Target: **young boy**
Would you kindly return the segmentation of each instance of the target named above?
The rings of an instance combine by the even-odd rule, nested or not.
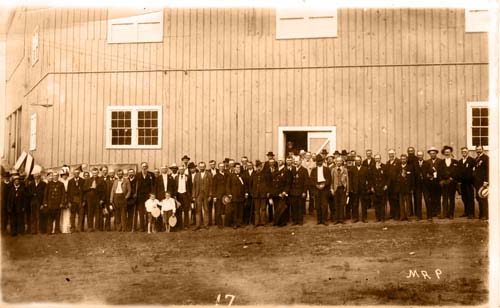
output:
[[[156,222],[156,218],[152,216],[152,212],[154,208],[158,208],[158,205],[160,205],[160,203],[158,199],[156,199],[156,197],[154,193],[150,193],[149,195],[149,199],[145,202],[145,205],[147,213],[148,221],[148,234],[152,233],[153,231],[156,232],[156,230],[154,227]]]
[[[172,215],[175,216],[176,208],[176,201],[172,198],[171,197],[169,193],[166,193],[165,199],[161,201],[161,208],[163,217],[164,225],[165,223],[166,232],[170,232],[170,228],[169,219]]]

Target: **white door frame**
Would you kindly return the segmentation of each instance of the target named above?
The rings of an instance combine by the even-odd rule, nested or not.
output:
[[[317,132],[331,132],[329,154],[336,150],[336,126],[278,126],[278,158],[284,158],[285,152],[285,137],[284,133],[287,132],[294,131]]]

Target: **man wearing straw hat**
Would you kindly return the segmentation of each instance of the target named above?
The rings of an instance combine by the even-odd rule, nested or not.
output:
[[[27,188],[29,201],[29,205],[31,208],[30,216],[27,221],[28,227],[28,233],[30,230],[32,234],[36,234],[39,232],[40,214],[41,207],[43,204],[44,195],[46,184],[41,178],[41,173],[42,169],[39,165],[35,165],[32,171],[33,179],[29,184]]]

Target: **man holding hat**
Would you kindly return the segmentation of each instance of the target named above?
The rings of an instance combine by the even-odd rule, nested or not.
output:
[[[328,215],[328,194],[330,193],[331,179],[331,175],[330,171],[327,167],[323,166],[323,156],[317,154],[316,159],[316,167],[312,168],[311,174],[309,178],[309,186],[313,194],[317,212],[317,223],[325,225],[328,223],[326,222]]]
[[[216,173],[212,181],[212,197],[213,197],[212,201],[214,205],[215,209],[215,218],[214,220],[216,225],[220,228],[224,227],[224,219],[225,217],[223,200],[222,199],[226,193],[226,182],[228,175],[225,169],[225,164],[222,162],[218,164],[218,168]]]
[[[474,210],[475,206],[474,201],[474,182],[473,173],[475,165],[475,160],[469,156],[469,149],[466,147],[462,147],[461,150],[462,158],[458,160],[458,176],[457,180],[459,181],[460,185],[460,190],[461,196],[464,206],[464,214],[460,217],[467,217],[471,220],[474,216]]]
[[[437,170],[440,163],[441,159],[437,157],[438,149],[434,147],[430,147],[427,151],[430,157],[426,162],[427,162],[425,174],[426,176],[426,180],[424,183],[429,194],[429,198],[432,210],[432,215],[427,214],[427,217],[433,217],[437,215],[440,210],[441,204],[441,187],[439,183],[438,175]]]
[[[27,221],[28,227],[28,233],[31,229],[31,234],[37,234],[39,231],[40,214],[41,206],[43,205],[44,195],[46,184],[41,178],[41,168],[35,166],[32,171],[33,179],[29,184],[27,188],[29,201],[29,205],[31,208],[31,214]],[[43,231],[40,228],[40,232],[43,232]]]
[[[258,160],[255,163],[256,170],[252,173],[250,180],[250,192],[253,198],[254,210],[254,226],[258,227],[266,224],[266,201],[269,196],[269,187],[272,180],[271,174],[263,171],[263,163]]]
[[[473,174],[474,180],[474,184],[476,191],[476,197],[478,201],[479,205],[479,218],[486,220],[488,219],[488,198],[482,198],[478,193],[481,188],[487,188],[489,185],[489,158],[484,152],[483,145],[477,145],[476,148],[476,165]]]
[[[452,219],[454,218],[455,204],[455,197],[457,182],[456,182],[458,166],[458,162],[452,157],[453,148],[451,146],[445,145],[441,152],[444,157],[438,165],[438,176],[442,190],[442,217]]]

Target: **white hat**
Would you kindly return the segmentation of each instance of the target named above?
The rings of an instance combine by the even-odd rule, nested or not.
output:
[[[43,170],[41,166],[37,165],[35,165],[32,170],[31,173],[32,175],[36,175],[41,174],[42,170]]]

